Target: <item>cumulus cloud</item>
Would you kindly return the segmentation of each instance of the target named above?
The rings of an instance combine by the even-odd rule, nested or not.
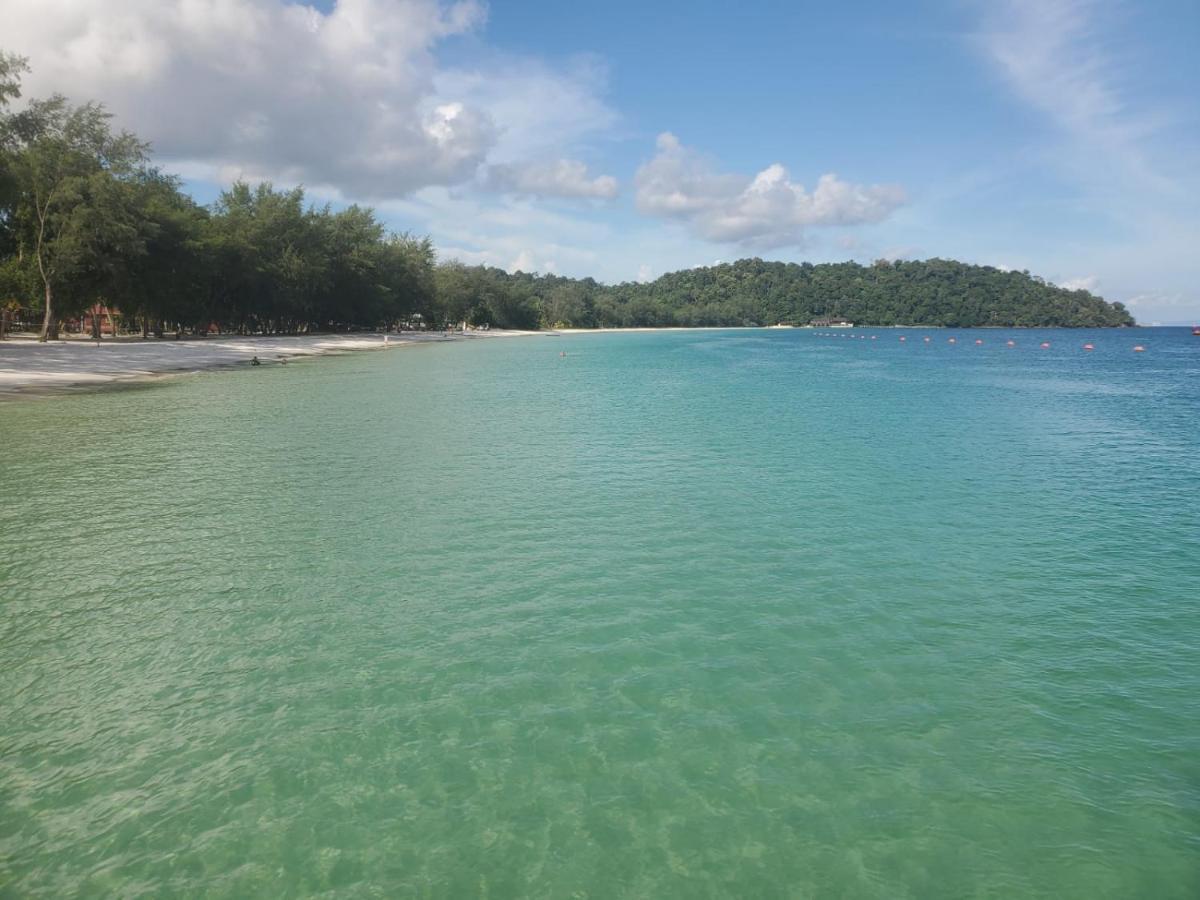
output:
[[[734,243],[763,249],[802,244],[805,227],[852,225],[881,221],[905,201],[903,189],[890,185],[862,186],[841,181],[835,174],[822,175],[811,192],[792,180],[782,164],[772,164],[752,177],[718,171],[698,153],[682,145],[672,133],[662,133],[657,140],[657,155],[636,173],[637,206],[644,214],[683,222],[697,235],[711,241]]]
[[[900,260],[917,259],[922,253],[921,248],[914,245],[901,245],[899,246],[886,247],[880,254],[880,258],[894,262]]]
[[[552,274],[556,272],[558,266],[554,260],[547,259],[538,263],[532,251],[528,249],[522,249],[515,258],[505,268],[511,274],[519,272],[531,273]]]
[[[550,163],[497,164],[486,167],[482,180],[486,187],[500,192],[540,197],[556,197],[610,199],[616,195],[618,186],[615,178],[607,175],[591,176],[585,163],[576,160],[560,159]]]
[[[1075,278],[1061,282],[1059,286],[1066,290],[1073,291],[1081,290],[1088,291],[1093,291],[1097,288],[1099,281],[1097,277],[1093,275],[1083,277]]]
[[[4,0],[4,48],[29,57],[33,71],[25,81],[27,97],[60,91],[77,100],[103,100],[121,123],[153,143],[156,156],[189,175],[224,180],[239,176],[306,184],[354,199],[379,200],[404,196],[424,186],[457,184],[470,179],[503,143],[513,120],[563,117],[583,119],[607,108],[598,97],[586,97],[591,86],[577,70],[558,73],[540,64],[513,67],[520,80],[489,79],[485,71],[460,76],[439,69],[434,52],[441,41],[477,28],[485,19],[484,7],[473,0],[338,0],[325,8],[279,0],[70,0]],[[502,80],[508,89],[502,104],[477,85]],[[560,113],[554,104],[573,100],[575,108]]]

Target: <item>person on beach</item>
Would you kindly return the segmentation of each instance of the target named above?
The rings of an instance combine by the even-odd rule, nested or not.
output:
[[[262,364],[256,355],[251,358],[250,364],[252,366],[259,366]]]

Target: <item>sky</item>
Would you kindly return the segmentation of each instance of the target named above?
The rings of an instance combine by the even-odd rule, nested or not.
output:
[[[370,204],[391,228],[432,236],[441,258],[619,282],[745,257],[811,262],[942,257],[1021,270],[1126,303],[1142,324],[1200,322],[1200,4],[1193,0],[916,0],[908,2],[593,2],[483,0],[0,0],[0,48],[29,57],[26,97],[59,91],[78,101],[100,99],[123,126],[152,142],[154,158],[206,204],[237,178],[304,186],[314,202]]]

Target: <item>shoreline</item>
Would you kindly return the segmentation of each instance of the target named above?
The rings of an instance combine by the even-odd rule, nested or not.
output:
[[[563,328],[534,331],[501,329],[460,331],[299,335],[285,336],[228,336],[143,339],[135,335],[103,339],[100,344],[80,335],[40,344],[30,333],[10,334],[0,345],[0,400],[68,393],[149,382],[175,376],[250,364],[252,357],[259,357],[262,365],[284,364],[288,360],[368,350],[384,350],[421,344],[512,337],[550,337],[589,334],[790,330],[813,331],[813,326],[646,326],[607,328]],[[855,326],[855,330],[972,330],[1003,329],[1007,326],[980,326],[975,329],[951,329],[947,326],[898,326]]]
[[[176,339],[108,338],[99,342],[75,337],[40,344],[32,336],[12,335],[0,344],[0,400],[71,392],[152,381],[167,377],[250,364],[256,356],[264,366],[282,364],[295,359],[341,354],[346,352],[387,350],[427,343],[439,343],[490,338],[533,336],[552,332],[492,330],[461,332],[421,332],[276,336],[226,336]]]

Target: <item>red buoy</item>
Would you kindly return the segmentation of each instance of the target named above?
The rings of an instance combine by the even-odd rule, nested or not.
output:
[[[1008,347],[1014,347],[1015,345],[1015,341],[1013,340],[1008,340],[1006,343]]]
[[[983,344],[983,340],[981,339],[976,339],[975,342],[976,345],[981,345]]]
[[[948,343],[953,344],[957,343],[956,342],[956,338],[952,337],[948,339]]]
[[[1091,342],[1083,344],[1083,349],[1086,351],[1090,351],[1094,350],[1094,346]]]
[[[900,342],[904,342],[906,341],[906,337],[904,336],[900,336],[899,339]]]
[[[1135,345],[1133,349],[1135,353],[1136,352],[1145,352],[1145,347],[1142,345]]]
[[[1040,344],[1041,349],[1049,349],[1051,345],[1050,342],[1046,341]]]

